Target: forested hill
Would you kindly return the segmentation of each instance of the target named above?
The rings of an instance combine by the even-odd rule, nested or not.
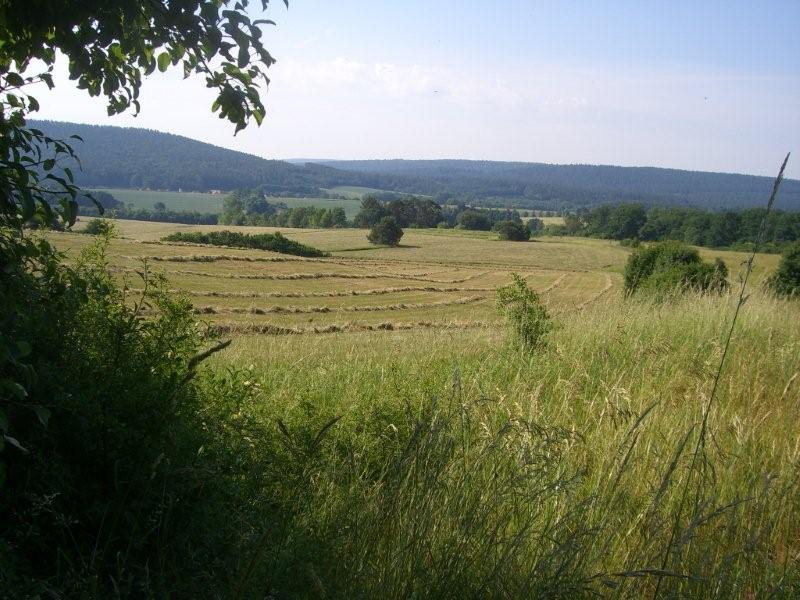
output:
[[[612,202],[639,202],[649,205],[693,206],[711,209],[762,206],[771,190],[772,179],[766,177],[685,171],[668,169],[451,160],[326,161],[300,164],[265,159],[175,135],[149,130],[45,121],[29,121],[56,139],[78,134],[85,141],[73,143],[83,165],[83,171],[75,174],[82,186],[124,187],[200,191],[263,186],[266,192],[275,195],[318,195],[320,190],[340,186],[360,186],[390,191],[429,195],[441,200],[555,210],[573,209]],[[784,182],[778,205],[787,210],[800,210],[800,180]]]
[[[763,206],[772,188],[773,179],[769,177],[648,167],[625,167],[601,165],[560,165],[536,163],[461,160],[377,160],[343,161],[329,160],[322,164],[344,170],[403,177],[409,176],[436,181],[451,193],[467,197],[473,194],[510,198],[521,198],[535,202],[555,198],[562,198],[578,205],[625,201],[638,201],[648,204],[700,207],[710,209],[738,208]],[[785,180],[777,205],[783,209],[800,210],[800,180]]]

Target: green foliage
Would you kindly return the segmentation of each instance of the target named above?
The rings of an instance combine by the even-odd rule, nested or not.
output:
[[[768,280],[768,286],[772,291],[781,296],[790,297],[800,297],[800,242],[792,245],[783,255],[776,271]]]
[[[497,307],[501,315],[505,317],[517,343],[523,350],[531,351],[543,346],[545,342],[545,336],[551,328],[551,317],[535,291],[531,289],[519,274],[511,273],[512,282],[498,289],[496,301]]]
[[[531,217],[526,223],[532,237],[533,236],[541,235],[545,227],[544,222],[540,219],[535,217]]]
[[[255,525],[250,510],[263,483],[263,471],[255,467],[255,450],[264,428],[251,417],[253,387],[237,372],[195,376],[200,362],[221,344],[200,353],[211,341],[195,324],[189,300],[168,292],[165,281],[141,272],[143,292],[135,295],[117,286],[107,264],[105,238],[84,252],[75,267],[68,267],[47,246],[32,248],[32,242],[8,244],[5,237],[0,238],[0,258],[16,277],[0,279],[2,375],[0,386],[0,565],[1,597],[83,597],[87,598],[214,597],[241,584],[237,555],[250,551],[245,533]],[[8,257],[8,253],[25,249],[25,257]]]
[[[373,196],[370,195],[363,198],[361,204],[361,209],[354,219],[354,226],[360,228],[371,228],[376,225],[379,221],[387,215],[384,206]]]
[[[700,246],[750,249],[759,232],[761,222],[766,219],[762,251],[775,251],[789,243],[800,239],[800,212],[771,211],[768,216],[764,208],[754,208],[737,211],[715,212],[683,208],[654,208],[646,212],[641,205],[620,204],[616,205],[604,205],[593,209],[581,217],[586,226],[581,233],[594,237],[620,240],[637,238],[646,241],[661,241],[674,240]]]
[[[530,229],[524,224],[518,221],[500,221],[494,225],[494,230],[498,232],[500,240],[513,241],[527,241],[530,239],[531,233]]]
[[[264,20],[251,21],[246,11],[250,0],[239,0],[232,9],[229,1],[209,2],[190,0],[179,3],[160,0],[142,5],[138,3],[121,3],[112,7],[100,0],[94,0],[77,4],[57,4],[44,0],[32,0],[23,4],[5,2],[0,8],[0,68],[6,82],[13,85],[28,68],[38,61],[47,69],[37,77],[52,87],[52,69],[59,52],[67,58],[71,78],[91,96],[107,97],[109,115],[121,113],[132,107],[137,113],[140,109],[138,98],[143,76],[178,66],[186,77],[195,74],[203,76],[207,87],[215,89],[217,94],[212,109],[235,125],[237,131],[245,127],[250,118],[260,123],[265,113],[259,94],[259,82],[268,83],[264,70],[275,62],[263,45],[261,25],[272,23]],[[262,0],[261,4],[265,9],[269,0]]]
[[[483,231],[489,231],[492,227],[492,221],[488,215],[485,212],[473,209],[468,209],[460,213],[456,220],[458,226],[464,229]]]
[[[372,227],[367,237],[370,243],[392,246],[397,246],[403,236],[403,231],[395,218],[391,216],[387,216],[382,218],[379,222]]]
[[[226,230],[222,231],[200,232],[177,232],[161,238],[165,241],[185,242],[223,246],[264,250],[306,257],[322,257],[329,256],[329,254],[314,248],[289,239],[284,236],[279,232],[268,234],[246,234]]]
[[[117,227],[115,223],[108,219],[100,218],[96,218],[89,221],[83,231],[83,233],[91,235],[100,235],[106,237],[112,237],[117,234]]]
[[[624,289],[627,297],[635,293],[643,293],[662,299],[674,294],[692,290],[702,292],[722,293],[730,287],[727,281],[728,270],[724,262],[718,259],[713,264],[705,262],[701,259],[697,250],[679,242],[662,242],[639,248],[628,258],[624,274]]]
[[[295,228],[338,228],[347,226],[347,219],[343,208],[337,206],[331,208],[308,206],[300,206],[289,208],[284,204],[273,204],[269,203],[263,193],[255,189],[237,189],[226,197],[223,202],[223,211],[220,217],[221,224],[260,226],[290,227]]]

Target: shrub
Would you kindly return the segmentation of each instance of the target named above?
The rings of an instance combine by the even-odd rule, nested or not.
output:
[[[115,223],[109,219],[95,218],[88,222],[86,226],[83,230],[83,233],[90,235],[111,236],[115,235],[117,232],[117,227]]]
[[[471,209],[467,209],[460,213],[457,218],[457,223],[459,227],[463,229],[485,231],[489,231],[492,226],[492,221],[488,213],[485,211]]]
[[[518,344],[525,350],[531,350],[543,345],[545,336],[551,327],[550,315],[535,291],[531,290],[523,278],[515,273],[511,273],[512,281],[509,285],[497,289],[497,307],[499,311],[506,319]]]
[[[776,271],[768,280],[768,285],[771,290],[778,295],[788,297],[795,297],[800,296],[800,243],[795,243],[783,255]]]
[[[376,224],[375,224],[368,235],[368,240],[374,244],[381,244],[391,246],[397,246],[403,235],[403,231],[393,216],[384,217]]]
[[[3,369],[0,384],[0,440],[14,441],[0,445],[0,578],[3,597],[152,597],[156,595],[187,597],[218,596],[219,576],[236,563],[223,553],[237,551],[237,522],[230,517],[233,506],[244,507],[242,482],[233,483],[231,465],[246,466],[248,459],[233,432],[245,424],[232,424],[233,412],[217,401],[221,386],[199,386],[192,374],[205,353],[198,353],[207,341],[196,327],[188,299],[167,293],[165,281],[144,277],[144,296],[134,301],[116,285],[105,258],[106,238],[86,250],[74,268],[63,264],[59,255],[43,242],[22,261],[9,261],[9,252],[34,244],[28,241],[16,246],[0,235],[0,264],[15,264],[14,278],[0,278],[0,296],[4,309],[0,321],[0,346]],[[237,391],[246,399],[244,386]]]
[[[526,224],[532,236],[537,236],[542,234],[545,226],[543,221],[540,218],[533,217],[528,220]]]
[[[662,299],[670,294],[683,292],[690,290],[720,293],[728,289],[727,275],[728,271],[723,261],[718,259],[712,264],[703,261],[696,249],[679,242],[664,242],[637,249],[628,259],[624,274],[624,288],[626,297],[638,292],[643,292]]]
[[[224,230],[222,231],[200,232],[177,232],[161,238],[165,241],[173,241],[255,249],[264,250],[306,257],[327,257],[328,253],[286,238],[279,232],[271,234],[246,234]]]
[[[530,239],[531,233],[530,229],[524,224],[518,221],[507,220],[498,222],[495,226],[495,230],[499,233],[499,239],[507,241],[527,241]]]

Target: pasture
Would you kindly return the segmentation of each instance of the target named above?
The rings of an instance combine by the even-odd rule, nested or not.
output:
[[[203,213],[220,213],[226,192],[219,194],[188,192],[145,190],[110,188],[98,188],[98,191],[105,191],[112,194],[115,198],[126,205],[131,204],[136,208],[152,209],[156,202],[163,202],[168,210],[181,211],[193,211]],[[269,197],[268,201],[272,203],[285,203],[289,208],[309,206],[320,208],[328,208],[343,207],[348,219],[352,219],[360,209],[360,196],[349,199],[306,198],[284,197]]]
[[[700,445],[697,435],[736,302],[735,296],[690,296],[664,304],[622,299],[622,272],[629,251],[613,242],[576,238],[547,238],[525,243],[497,241],[492,234],[446,230],[407,230],[399,248],[369,247],[364,230],[279,230],[288,237],[332,253],[331,258],[307,259],[264,252],[159,242],[166,233],[215,228],[123,221],[109,251],[110,266],[135,296],[143,269],[166,276],[169,287],[189,296],[198,320],[234,342],[210,360],[211,368],[236,374],[252,392],[242,411],[274,436],[262,443],[280,455],[280,499],[297,512],[269,566],[274,587],[291,596],[316,586],[334,595],[455,597],[472,589],[491,589],[490,595],[635,598],[656,593],[687,597],[790,597],[799,589],[800,465],[800,306],[762,294],[759,283],[776,267],[779,256],[758,255],[751,281],[753,294],[742,309],[713,407],[708,414],[706,443]],[[494,307],[496,287],[506,284],[513,270],[540,294],[555,320],[547,346],[529,356],[512,347]],[[48,237],[72,259],[93,239],[78,233],[48,233]],[[704,258],[722,257],[730,269],[734,290],[745,253],[702,250]],[[294,576],[297,562],[313,566]],[[259,233],[273,228],[240,228]]]

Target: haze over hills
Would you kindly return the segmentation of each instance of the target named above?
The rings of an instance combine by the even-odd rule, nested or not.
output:
[[[321,160],[317,163],[270,160],[171,134],[149,130],[46,121],[29,121],[56,139],[76,134],[85,140],[74,144],[83,166],[83,171],[75,174],[78,183],[87,187],[122,187],[201,191],[262,186],[270,194],[314,196],[335,186],[358,186],[390,191],[430,195],[442,201],[461,201],[474,204],[515,206],[549,210],[562,210],[613,202],[639,202],[649,205],[693,206],[710,209],[741,208],[763,205],[771,190],[772,179],[767,177],[646,167],[625,167],[598,165],[557,165],[534,163],[458,160]],[[800,180],[786,180],[783,185],[777,206],[785,210],[800,210]]]

